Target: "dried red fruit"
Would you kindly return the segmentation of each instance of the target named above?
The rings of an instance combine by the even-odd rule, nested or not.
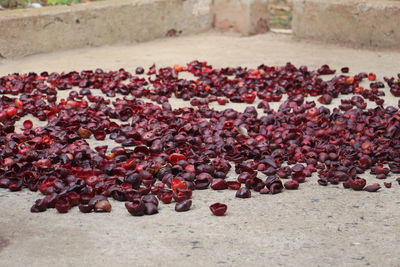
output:
[[[355,179],[350,179],[350,187],[354,190],[363,190],[366,184],[366,180],[362,178],[353,178]]]
[[[227,104],[228,102],[228,100],[227,99],[217,98],[217,100],[218,104],[223,105]]]
[[[376,79],[376,75],[373,73],[369,73],[368,76],[368,80],[371,81],[375,81]]]
[[[240,174],[237,179],[238,182],[243,184],[247,182],[246,181],[255,177],[256,175],[256,173],[244,172],[240,173]]]
[[[281,178],[287,178],[291,175],[291,171],[292,172],[290,167],[288,166],[286,166],[281,168],[275,173]]]
[[[31,129],[33,126],[33,124],[31,120],[25,120],[23,123],[23,127],[26,129]]]
[[[100,140],[105,140],[106,134],[104,131],[97,131],[93,133],[94,136],[96,140],[102,141]]]
[[[45,196],[44,200],[47,204],[47,208],[55,208],[55,205],[59,197],[57,193],[51,193],[53,194],[46,195],[46,198]]]
[[[171,182],[171,189],[175,192],[179,189],[187,189],[187,185],[186,185],[185,181],[183,181],[177,178],[173,178]]]
[[[234,181],[227,181],[226,183],[229,189],[232,190],[237,190],[241,187],[241,183]]]
[[[387,188],[391,188],[392,187],[392,183],[390,182],[384,182],[384,186]]]
[[[80,204],[79,206],[79,210],[83,213],[89,213],[93,210],[93,206],[85,204]]]
[[[7,116],[10,118],[14,117],[17,113],[17,109],[14,107],[8,107],[5,111]]]
[[[143,204],[145,205],[145,214],[148,215],[152,215],[158,213],[158,210],[157,205],[156,205],[153,203],[147,203]]]
[[[17,99],[16,98],[15,102],[14,102],[17,109],[22,110],[23,108],[23,104],[21,100]]]
[[[275,183],[271,185],[269,189],[271,194],[277,194],[282,192],[283,186],[282,184]]]
[[[194,165],[190,164],[188,164],[185,168],[185,172],[190,173],[195,173],[196,171]]]
[[[203,172],[196,176],[194,183],[195,188],[199,190],[203,189],[207,189],[209,187],[210,183],[211,179],[212,181],[212,176],[208,173]]]
[[[48,195],[54,192],[54,190],[53,183],[51,182],[45,182],[41,184],[38,187],[38,189],[42,194],[47,195]]]
[[[343,184],[342,184],[344,188],[349,189],[347,188],[351,188],[351,180],[353,179],[349,179],[348,181],[343,182]]]
[[[176,203],[175,207],[175,211],[180,212],[185,212],[189,210],[190,210],[192,203],[192,201],[190,200],[184,200],[184,201]]]
[[[215,203],[210,206],[210,208],[211,212],[216,216],[221,216],[225,215],[225,214],[227,210],[227,205],[222,203]]]
[[[41,159],[37,161],[33,164],[37,167],[40,168],[49,168],[51,165],[51,161],[48,159]]]
[[[271,195],[272,194],[276,194],[281,192],[283,188],[283,186],[282,181],[278,178],[272,177],[268,177],[265,183],[267,188],[269,189]],[[297,170],[297,169],[295,165],[294,169]]]
[[[69,203],[73,206],[75,206],[79,204],[80,200],[80,195],[77,193],[72,191],[67,194],[67,199],[68,197]]]
[[[14,182],[12,180],[8,187],[9,190],[13,192],[16,192],[22,190],[22,186],[23,186],[22,180],[18,180]]]
[[[270,194],[270,190],[268,188],[264,188],[260,190],[260,194]]]
[[[139,75],[144,73],[144,68],[142,67],[137,67],[135,71],[136,74],[140,74]]]
[[[256,91],[251,93],[246,93],[241,95],[241,97],[242,101],[248,104],[252,104],[254,102],[257,95]]]
[[[377,183],[373,184],[372,184],[365,187],[364,190],[370,192],[375,192],[377,191],[382,187]]]
[[[66,213],[70,210],[71,206],[67,198],[60,198],[56,201],[55,206],[56,210],[60,213]]]
[[[319,109],[314,107],[312,109],[311,107],[308,111],[307,109],[306,115],[312,118],[318,116],[319,114]]]
[[[167,204],[171,203],[173,196],[173,192],[162,192],[158,194],[158,198],[165,204]]]
[[[214,190],[223,190],[228,188],[228,186],[225,180],[223,179],[213,179],[211,183],[211,188]]]
[[[295,180],[291,180],[289,181],[288,181],[284,183],[284,187],[289,190],[297,190],[299,187],[299,183]]]
[[[88,186],[93,187],[99,182],[99,178],[96,176],[91,176],[87,178],[86,177],[85,182]]]
[[[92,133],[91,131],[83,127],[81,127],[78,129],[78,133],[80,137],[86,139],[90,138],[90,137]]]
[[[106,196],[119,201],[142,199],[145,208],[137,214],[155,214],[159,203],[154,194],[164,203],[188,200],[195,189],[235,189],[241,197],[253,190],[262,194],[277,194],[284,188],[279,178],[293,178],[284,186],[291,189],[318,170],[320,185],[343,183],[343,187],[363,190],[365,182],[356,177],[369,169],[379,179],[385,179],[389,173],[400,173],[399,157],[396,149],[400,146],[398,126],[400,112],[396,107],[384,105],[384,83],[376,80],[376,74],[361,73],[353,76],[339,75],[324,81],[318,76],[336,73],[327,64],[314,71],[302,66],[298,68],[289,63],[284,66],[260,66],[256,69],[238,68],[215,69],[206,62],[192,61],[185,67],[180,66],[160,68],[151,66],[147,73],[153,77],[135,76],[123,69],[107,72],[100,70],[64,73],[16,74],[0,77],[0,94],[20,96],[16,98],[4,97],[0,99],[0,162],[3,168],[0,172],[0,187],[17,192],[25,187],[33,191],[39,191],[46,196],[32,206],[32,212],[40,212],[55,206],[64,213],[77,204],[82,212],[91,212],[97,204],[106,203]],[[261,100],[257,107],[263,109],[265,114],[260,117],[257,109],[251,105],[241,113],[230,108],[221,111],[210,108],[210,103],[253,103],[257,97]],[[28,114],[48,123],[44,127],[34,127],[26,120],[21,133],[16,132],[15,121]],[[331,110],[305,98],[314,95],[321,104],[329,104],[334,98],[354,93],[350,99],[342,98],[340,108]],[[94,151],[87,142],[91,134],[99,141],[109,139],[120,145],[107,152],[107,146],[97,146]],[[392,94],[400,97],[400,74],[399,77],[384,78]],[[174,109],[168,100],[173,96],[190,102],[196,109],[187,107]],[[225,181],[231,166],[233,161],[239,182]],[[287,99],[275,111],[267,102],[280,101],[286,93]],[[57,90],[70,90],[67,98],[57,100]],[[110,98],[120,94],[125,97],[110,99],[92,93],[93,89],[97,89]],[[179,77],[180,72],[188,72],[197,78],[188,80]],[[371,81],[369,88],[359,86],[365,77]],[[379,107],[367,109],[367,100],[375,102]],[[264,181],[257,177],[257,170],[269,177]],[[146,98],[158,104],[145,103],[139,98]],[[138,67],[135,74],[143,74],[145,69]],[[129,123],[115,123],[114,119]],[[341,71],[346,73],[350,70],[345,67]],[[80,87],[79,91],[69,89]]]
[[[251,192],[248,188],[244,187],[243,187],[238,190],[237,191],[235,196],[238,198],[250,198],[251,196]]]
[[[374,174],[378,174],[376,175],[382,174],[386,175],[391,171],[387,168],[385,168],[381,166],[375,166],[371,168],[371,173]]]
[[[5,178],[0,178],[0,188],[8,188],[11,183],[11,181],[9,179]]]
[[[38,212],[43,212],[47,210],[47,204],[45,200],[43,199],[40,199],[36,200],[34,205],[31,208],[31,212],[35,213]]]
[[[176,72],[180,72],[184,70],[184,67],[183,67],[179,65],[174,65],[173,67]]]
[[[131,202],[126,202],[125,205],[126,208],[131,215],[136,216],[142,216],[144,215],[146,211],[146,207],[144,202],[140,199],[136,199]]]
[[[174,165],[179,161],[182,160],[186,160],[187,158],[187,157],[179,153],[172,153],[168,158],[169,162]]]
[[[387,177],[387,175],[382,173],[381,174],[377,174],[376,177],[378,179],[386,179]]]
[[[292,172],[292,179],[298,182],[299,183],[304,183],[306,179],[306,175],[305,170],[303,170],[296,172]]]
[[[326,94],[322,95],[322,96],[318,98],[318,101],[322,104],[328,105],[329,104],[332,102],[332,96],[329,95],[329,94]]]
[[[7,115],[5,111],[0,111],[0,122],[3,122],[7,120]]]
[[[188,189],[178,189],[176,193],[175,191],[173,194],[173,199],[177,202],[181,202],[185,200],[190,199],[192,195],[192,191]]]
[[[364,169],[365,169],[369,168],[372,163],[372,161],[370,157],[366,155],[365,155],[361,157],[360,156],[359,162],[359,166]]]
[[[108,200],[101,200],[97,202],[94,207],[94,211],[97,212],[111,212],[112,207],[111,206],[111,205]]]

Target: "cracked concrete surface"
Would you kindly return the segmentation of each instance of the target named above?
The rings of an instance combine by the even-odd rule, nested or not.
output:
[[[252,199],[236,199],[233,191],[194,191],[193,208],[187,213],[175,213],[173,205],[161,205],[158,215],[132,218],[121,203],[112,201],[113,209],[110,214],[81,214],[76,207],[64,215],[58,214],[53,210],[38,214],[29,213],[29,209],[39,194],[25,190],[14,193],[0,189],[0,266],[228,266],[400,266],[400,257],[396,249],[400,246],[400,187],[395,181],[391,189],[382,188],[378,193],[357,192],[346,190],[339,186],[322,187],[317,184],[316,177],[312,177],[297,190],[276,195],[261,195],[254,193]],[[365,72],[376,72],[379,79],[385,76],[392,76],[399,72],[400,52],[359,50],[320,43],[293,41],[291,37],[271,34],[260,35],[246,38],[210,32],[202,35],[166,39],[128,46],[115,46],[67,51],[33,56],[13,61],[0,59],[0,75],[16,72],[65,71],[101,68],[108,70],[122,68],[132,71],[139,65],[147,67],[154,63],[160,66],[186,63],[194,59],[205,60],[217,67],[228,66],[244,66],[255,67],[260,64],[281,65],[289,61],[297,65],[307,65],[314,68],[326,63],[337,69],[344,66],[350,67],[351,73]],[[208,206],[216,201],[228,204],[228,214],[223,217],[211,216]],[[387,88],[386,103],[397,106],[398,99],[391,96]],[[382,182],[369,175],[365,175],[369,182]],[[394,181],[397,176],[391,175],[385,180]],[[333,105],[340,102],[337,98]],[[237,176],[230,174],[231,179]]]

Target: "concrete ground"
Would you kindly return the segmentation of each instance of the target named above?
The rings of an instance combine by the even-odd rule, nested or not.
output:
[[[113,211],[108,214],[81,214],[76,207],[64,216],[53,210],[39,214],[28,211],[39,194],[24,190],[15,194],[0,189],[0,266],[278,266],[400,266],[400,256],[397,250],[400,246],[400,187],[395,181],[391,189],[382,188],[378,193],[357,192],[346,190],[339,186],[320,187],[313,176],[298,190],[275,195],[260,195],[256,193],[251,199],[236,199],[233,191],[194,191],[192,210],[186,213],[175,213],[173,205],[161,205],[158,215],[132,218],[121,203],[113,201]],[[378,73],[378,78],[400,72],[400,52],[358,50],[319,43],[292,41],[291,36],[268,34],[244,38],[232,35],[223,35],[210,32],[201,35],[158,40],[147,43],[76,50],[34,56],[14,61],[0,61],[0,75],[16,72],[65,71],[101,68],[108,70],[124,67],[132,72],[136,66],[183,64],[195,59],[205,60],[216,66],[244,66],[255,67],[260,64],[281,65],[289,61],[298,65],[304,64],[314,68],[326,63],[335,68],[349,66],[352,73],[363,71]],[[215,202],[228,203],[228,214],[223,217],[212,216],[208,207]],[[397,100],[387,92],[386,102],[397,106]],[[379,182],[369,175],[365,175],[369,182]],[[394,181],[396,176],[388,176],[387,181]]]

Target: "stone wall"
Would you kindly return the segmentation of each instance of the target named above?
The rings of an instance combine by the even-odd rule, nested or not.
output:
[[[400,48],[400,1],[396,0],[293,0],[294,10],[292,27],[294,35],[300,38],[308,38],[320,40],[347,43],[358,46],[389,48]]]
[[[35,9],[23,9],[0,12],[0,57],[7,58],[21,57],[33,54],[69,49],[124,43],[141,42],[164,37],[171,37],[188,34],[194,34],[211,29],[215,25],[220,30],[233,30],[245,35],[249,35],[268,31],[268,0],[109,0],[68,6],[58,6]]]
[[[163,37],[202,32],[211,28],[212,20],[210,6],[211,0],[115,0],[111,1],[104,1],[68,6],[47,7],[38,9],[25,9],[9,11],[1,11],[0,16],[0,55],[7,58],[12,57],[19,57],[37,53],[91,46],[98,46],[126,42],[140,42]]]

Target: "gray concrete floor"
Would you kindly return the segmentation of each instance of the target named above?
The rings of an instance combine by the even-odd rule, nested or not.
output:
[[[340,186],[320,187],[316,181],[316,177],[312,177],[297,190],[276,195],[255,195],[250,199],[236,199],[233,191],[194,191],[192,210],[186,213],[175,213],[172,205],[161,205],[159,214],[153,216],[131,217],[121,203],[113,201],[113,211],[108,214],[81,214],[76,207],[66,215],[57,214],[54,210],[38,214],[29,213],[29,209],[39,194],[24,190],[15,194],[0,189],[0,266],[251,266],[365,266],[400,266],[400,257],[398,251],[400,244],[400,187],[396,182],[391,189],[382,188],[378,193],[357,192],[345,190]],[[154,63],[161,66],[186,63],[194,59],[205,60],[218,67],[227,66],[244,66],[255,67],[260,64],[281,65],[289,61],[295,64],[313,67],[328,64],[335,68],[349,66],[353,74],[362,71],[377,72],[379,78],[400,72],[400,52],[359,50],[331,45],[292,40],[291,36],[268,34],[245,38],[209,32],[201,35],[152,41],[148,43],[76,50],[35,56],[13,61],[0,61],[0,75],[16,72],[65,71],[101,68],[108,70],[124,67],[132,72],[139,64],[146,67]],[[228,214],[223,217],[211,216],[208,206],[216,201],[228,204]],[[387,92],[386,102],[397,106],[397,100]],[[372,182],[381,182],[366,174],[362,176]],[[394,181],[397,176],[389,176],[386,181]],[[175,106],[186,105],[181,102],[174,102]]]

